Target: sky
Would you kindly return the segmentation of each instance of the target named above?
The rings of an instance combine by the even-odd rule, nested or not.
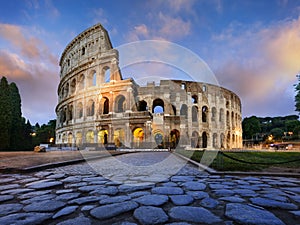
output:
[[[56,118],[55,109],[58,101],[57,92],[59,81],[59,59],[67,44],[80,33],[96,23],[101,23],[109,33],[111,41],[114,47],[137,41],[150,40],[162,40],[171,42],[190,50],[201,58],[209,67],[216,77],[220,85],[233,91],[241,98],[243,118],[254,115],[262,117],[271,116],[281,116],[296,114],[294,100],[294,85],[298,82],[296,76],[300,71],[300,0],[155,0],[151,1],[137,0],[27,0],[0,1],[0,77],[5,76],[9,82],[15,82],[19,89],[22,100],[22,115],[33,124],[38,123],[42,124]],[[133,78],[136,74],[130,74]]]

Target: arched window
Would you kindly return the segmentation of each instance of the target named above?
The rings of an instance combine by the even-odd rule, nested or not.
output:
[[[109,112],[109,99],[105,97],[104,96],[103,109],[103,114],[108,114]]]
[[[137,106],[137,110],[140,111],[147,111],[148,110],[147,103],[146,101],[142,100],[143,101],[139,101]]]
[[[117,95],[116,102],[116,110],[114,110],[118,113],[126,111],[125,110],[125,97],[123,95],[119,95],[118,97]]]
[[[153,101],[152,112],[153,113],[163,113],[164,111],[164,103],[162,99],[156,99]]]
[[[224,110],[222,107],[220,110],[219,118],[219,122],[224,122]]]
[[[202,134],[202,148],[207,148],[207,134],[208,133],[204,132]]]
[[[76,89],[76,79],[75,78],[71,81],[70,86],[70,93],[73,94],[75,93]]]
[[[78,112],[76,113],[77,117],[78,118],[82,118],[83,116],[83,105],[80,101],[77,105],[76,109],[77,107],[76,111]]]
[[[95,108],[95,104],[93,100],[89,100],[87,106],[87,116],[93,116],[94,114]]]
[[[172,107],[172,109],[173,113],[172,111],[173,114],[171,115],[176,115],[176,108],[173,104]]]
[[[207,122],[207,116],[208,110],[207,106],[203,106],[202,109],[202,122]]]
[[[192,99],[191,100],[192,104],[197,104],[198,102],[198,96],[196,95],[192,95]]]
[[[191,143],[191,147],[195,148],[199,148],[199,135],[197,131],[194,131],[192,134]]]
[[[68,108],[68,120],[72,120],[73,118],[73,105],[70,105]]]
[[[214,133],[213,136],[213,147],[216,148],[218,147],[218,142],[217,144],[218,140],[218,136],[217,133]]]
[[[97,84],[97,76],[96,71],[93,71],[92,78],[92,86],[96,86]]]
[[[180,115],[185,117],[186,119],[188,115],[188,109],[186,104],[182,104],[180,111]]]
[[[104,70],[104,82],[106,83],[110,82],[110,75],[111,71],[109,67],[105,67]]]
[[[82,47],[81,52],[82,55],[85,55],[85,47]]]
[[[193,106],[192,109],[192,122],[197,122],[198,120],[198,107],[197,106]]]
[[[78,86],[78,90],[83,90],[84,88],[84,86],[85,78],[83,74],[81,74],[79,78],[79,79],[78,83],[79,81]]]
[[[216,121],[217,113],[216,109],[214,106],[212,109],[212,121],[216,122],[214,121]]]

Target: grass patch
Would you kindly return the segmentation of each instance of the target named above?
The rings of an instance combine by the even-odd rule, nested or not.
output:
[[[281,168],[300,168],[300,152],[223,152],[228,156],[236,159],[248,162],[248,163],[239,162],[236,160],[231,159],[220,153],[222,152],[218,152],[212,163],[209,166],[209,167],[219,171],[261,171],[267,168],[275,166]],[[216,153],[212,151],[194,151],[194,152],[182,150],[175,151],[176,152],[192,159],[195,161],[200,162],[204,153],[207,159],[210,155],[214,157]],[[295,160],[299,161],[291,162]],[[285,161],[287,163],[281,163]]]

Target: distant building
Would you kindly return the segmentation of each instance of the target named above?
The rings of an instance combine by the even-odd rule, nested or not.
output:
[[[146,86],[140,86],[132,79],[123,79],[118,64],[118,51],[113,48],[107,32],[100,24],[96,25],[86,30],[73,39],[66,47],[60,59],[60,81],[58,89],[59,102],[56,108],[57,118],[56,143],[77,146],[83,148],[87,146],[102,147],[113,142],[117,147],[140,148],[175,148],[175,146],[214,149],[242,148],[241,102],[238,96],[229,90],[212,84],[180,80],[161,80],[159,86],[149,82]]]

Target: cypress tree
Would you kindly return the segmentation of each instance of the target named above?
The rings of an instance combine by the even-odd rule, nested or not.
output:
[[[21,150],[22,148],[22,143],[25,141],[25,137],[23,135],[23,123],[25,123],[26,122],[22,120],[21,105],[21,99],[18,88],[17,87],[15,83],[11,83],[9,86],[10,90],[11,113],[11,118],[10,139],[10,149],[15,150]]]
[[[10,88],[6,78],[2,76],[0,83],[0,134],[0,150],[8,150],[10,147],[10,133],[11,129],[12,115],[10,97]]]

